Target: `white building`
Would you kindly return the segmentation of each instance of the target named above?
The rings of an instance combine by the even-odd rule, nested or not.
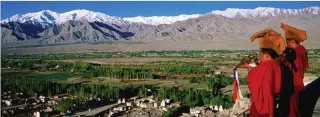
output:
[[[133,105],[132,102],[126,102],[126,106],[132,107],[131,106]]]
[[[45,101],[45,96],[41,96],[43,95],[39,96],[39,100],[44,103]]]
[[[114,107],[114,111],[126,111],[126,107],[123,105],[120,106],[115,108]]]
[[[137,101],[136,104],[137,107],[140,107],[140,101]]]
[[[119,99],[118,102],[119,105],[121,103],[121,99]]]
[[[166,104],[165,100],[162,100],[160,105],[161,107],[165,107],[166,105]]]
[[[214,110],[217,111],[219,110],[217,105],[215,105]]]
[[[153,106],[154,108],[158,108],[158,103],[156,102],[154,102]]]
[[[218,71],[214,73],[216,74],[214,75],[217,75],[222,74],[220,73],[222,72]]]
[[[170,104],[172,100],[173,99],[165,99],[165,102],[168,104]]]
[[[223,110],[223,108],[221,104],[219,107],[219,112],[222,112]]]
[[[169,110],[165,107],[163,107],[162,109],[163,111],[167,111]]]
[[[201,107],[194,107],[196,108],[191,108],[190,110],[190,114],[195,116],[198,117],[199,117],[200,113],[201,115],[201,110],[204,108]]]
[[[141,103],[140,106],[140,108],[147,108],[147,104],[145,103]]]
[[[4,101],[7,106],[11,106],[12,104],[11,105],[11,101],[7,100],[4,100]]]
[[[40,112],[34,112],[33,115],[33,117],[40,117]]]
[[[41,96],[43,95],[39,96],[39,99],[45,99],[45,96]]]
[[[212,110],[214,110],[214,109],[213,105],[211,105],[208,107]]]

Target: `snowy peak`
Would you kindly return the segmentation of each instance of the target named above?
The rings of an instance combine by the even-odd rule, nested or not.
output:
[[[234,17],[238,16],[246,18],[265,17],[271,17],[279,15],[315,15],[319,15],[319,7],[315,6],[313,7],[309,7],[301,9],[286,9],[267,7],[258,7],[254,9],[247,9],[231,8],[227,8],[227,9],[223,11],[217,10],[213,11],[210,13],[209,14],[221,15],[222,16],[230,18],[234,18]]]
[[[118,17],[110,16],[99,12],[95,12],[83,9],[77,9],[79,10],[74,10],[67,12],[63,13],[59,13],[48,10],[44,10],[39,12],[32,13],[28,13],[23,15],[19,15],[19,14],[12,16],[13,17],[1,21],[1,23],[8,22],[18,22],[23,23],[29,21],[33,23],[42,23],[59,24],[64,23],[71,20],[83,21],[92,22],[99,21],[97,22],[114,23],[118,24],[125,23],[127,22]]]
[[[23,23],[28,21],[32,21],[42,23],[51,23],[51,24],[55,23],[56,20],[59,16],[59,14],[55,12],[48,10],[44,10],[42,11],[33,13],[29,13],[22,15],[19,14],[15,15],[8,19],[3,20],[0,22],[19,22]]]
[[[132,22],[142,23],[154,25],[165,24],[170,24],[174,23],[178,21],[181,21],[186,20],[192,18],[196,18],[202,15],[198,14],[195,14],[191,15],[181,14],[183,15],[175,16],[156,16],[146,17],[140,16],[129,18],[130,17],[126,18],[123,18],[124,20]]]
[[[61,24],[71,20],[91,22],[99,22],[115,24],[127,24],[136,22],[137,23],[141,23],[153,25],[166,24],[171,24],[180,21],[186,20],[192,18],[196,18],[202,16],[202,14],[197,14],[187,15],[183,14],[178,16],[157,16],[145,17],[141,16],[133,17],[127,17],[123,18],[111,16],[105,14],[100,12],[95,12],[83,9],[79,9],[75,10],[63,13],[59,13],[48,10],[44,10],[39,12],[32,13],[28,13],[23,15],[15,15],[10,18],[1,21],[1,23],[8,22],[18,22],[22,23],[27,22],[38,23]],[[254,9],[250,9],[228,8],[224,11],[216,10],[204,15],[212,14],[224,16],[230,18],[247,18],[251,19],[257,17],[264,17],[262,18],[269,17],[278,16],[299,15],[297,16],[306,15],[319,15],[320,9],[317,5],[312,7],[308,7],[301,9],[287,9],[267,7],[258,7]]]
[[[39,12],[32,13],[28,13],[23,15],[19,15],[19,14],[15,15],[10,18],[1,21],[1,23],[8,22],[15,22],[26,23],[24,22],[40,23],[61,24],[71,20],[93,22],[105,22],[115,24],[123,24],[132,22],[148,24],[154,25],[165,24],[169,24],[173,23],[177,21],[181,21],[186,20],[190,18],[195,18],[201,16],[200,14],[188,15],[183,14],[178,16],[157,16],[147,17],[139,16],[130,18],[130,17],[126,18],[122,18],[118,17],[110,16],[100,12],[95,12],[83,9],[76,9],[78,10],[74,10],[63,13],[59,13],[48,10],[44,10]]]
[[[60,14],[60,18],[58,22],[59,23],[63,23],[70,20],[86,21],[91,22],[96,22],[94,21],[100,22],[104,22],[120,24],[125,23],[125,21],[118,17],[111,16],[104,14],[100,12],[95,12],[83,9],[77,9],[79,10],[75,10],[67,12]]]

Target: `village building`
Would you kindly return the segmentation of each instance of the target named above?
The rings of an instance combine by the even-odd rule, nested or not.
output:
[[[43,111],[46,112],[52,112],[54,110],[50,107],[48,107]]]
[[[126,106],[131,107],[133,106],[133,103],[131,102],[126,102]]]
[[[11,106],[11,101],[7,100],[3,100],[4,102],[7,106]]]
[[[44,103],[45,101],[45,96],[39,96],[39,100]]]
[[[120,98],[119,100],[118,98],[118,104],[122,103]]]
[[[153,105],[154,108],[158,108],[158,104],[159,106],[158,102],[154,102]]]
[[[190,110],[190,114],[195,116],[198,117],[199,117],[200,113],[201,115],[201,109],[202,111],[203,107],[194,107],[196,108],[191,108]]]
[[[222,105],[220,105],[218,111],[221,112],[223,111],[223,109]]]
[[[190,115],[192,115],[198,117],[202,115],[207,116],[214,116],[215,114],[210,107],[204,106],[202,107],[200,107],[190,108]]]
[[[38,112],[34,112],[33,114],[33,117],[40,117],[40,112],[36,111]]]
[[[57,104],[57,102],[53,100],[49,100],[47,103],[48,105],[52,105]]]
[[[113,110],[116,111],[120,111],[120,112],[128,110],[126,109],[128,108],[124,105],[119,105],[119,106],[114,108]]]
[[[160,106],[162,107],[166,107],[166,103],[165,100],[162,100]]]
[[[142,108],[147,108],[147,103],[140,103],[139,107]]]
[[[214,110],[214,111],[218,111],[219,110],[217,105],[215,105]]]

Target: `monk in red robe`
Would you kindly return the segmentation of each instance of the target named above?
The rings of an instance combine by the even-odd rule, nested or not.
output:
[[[296,53],[296,57],[295,58],[294,63],[296,67],[296,70],[294,70],[294,83],[295,89],[300,91],[305,89],[304,82],[303,84],[304,73],[305,73],[307,68],[309,67],[307,55],[307,52],[304,46],[300,45],[300,42],[297,41],[293,39],[287,39],[287,43],[288,47],[294,49]]]
[[[305,90],[305,87],[303,82],[304,74],[309,66],[306,49],[305,50],[304,46],[300,45],[300,42],[302,42],[307,39],[306,34],[306,32],[295,28],[285,24],[281,23],[281,25],[280,27],[285,31],[285,35],[287,46],[288,47],[294,49],[294,50],[296,54],[294,62],[295,63],[291,65],[292,67],[293,74],[294,80],[293,78],[294,86],[294,92],[290,100],[290,110],[289,117],[300,117],[299,106],[299,92]]]
[[[252,69],[248,64],[244,64],[243,67],[248,68],[248,77],[247,75],[248,86],[251,93],[251,99],[252,103],[250,108],[250,112],[249,117],[271,117],[275,116],[275,109],[277,105],[277,100],[279,100],[281,88],[282,73],[279,58],[280,54],[282,56],[285,49],[285,44],[284,40],[280,34],[275,31],[271,29],[264,29],[264,30],[257,32],[250,37],[252,43],[255,39],[259,39],[259,46],[260,50],[259,57],[260,64]]]
[[[276,59],[279,57],[278,53],[274,50],[270,48],[261,48],[260,51],[259,56],[260,64],[252,69],[247,63],[242,66],[248,68],[248,77],[247,75],[248,86],[251,93],[251,97],[252,103],[250,108],[250,112],[249,117],[273,117],[275,113],[274,114],[275,108],[275,100],[280,92],[281,88],[281,69],[279,63],[280,62]]]
[[[295,69],[291,68],[293,69],[294,77],[294,93],[291,97],[290,102],[290,112],[289,117],[300,117],[299,106],[299,92],[305,90],[305,87],[303,82],[304,74],[309,66],[307,56],[306,50],[303,46],[299,44],[299,42],[293,39],[287,39],[287,46],[295,50],[296,54],[295,60],[294,61]]]

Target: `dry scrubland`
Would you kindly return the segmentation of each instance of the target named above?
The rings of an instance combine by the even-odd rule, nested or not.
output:
[[[251,42],[248,40],[242,39],[240,40],[228,40],[206,41],[164,41],[166,40],[149,41],[143,44],[77,44],[65,45],[49,46],[35,47],[31,47],[23,48],[21,44],[18,44],[15,46],[20,48],[14,48],[14,46],[7,44],[2,44],[2,48],[1,53],[15,53],[19,54],[36,53],[72,53],[95,52],[114,52],[118,51],[127,52],[139,51],[160,50],[214,50],[227,49],[227,50],[250,49],[257,49],[257,42]],[[302,43],[309,49],[320,49],[320,40],[308,40]]]

